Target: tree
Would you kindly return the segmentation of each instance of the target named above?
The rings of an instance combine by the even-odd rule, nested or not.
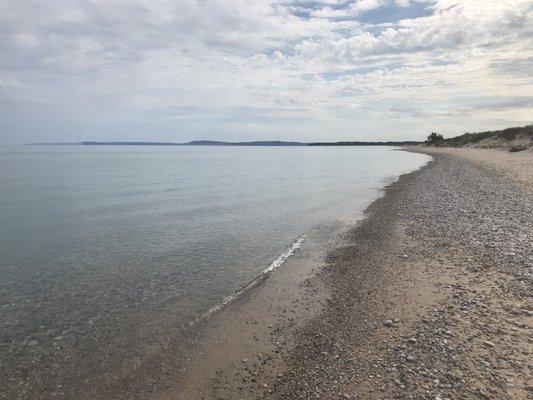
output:
[[[432,132],[427,138],[426,142],[429,144],[436,144],[441,143],[444,139],[443,135],[439,134],[435,132]]]

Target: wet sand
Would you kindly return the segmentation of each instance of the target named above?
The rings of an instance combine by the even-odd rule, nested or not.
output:
[[[533,311],[531,276],[533,265],[533,201],[527,180],[511,180],[478,157],[470,157],[464,152],[449,151],[431,152],[436,159],[421,170],[404,176],[388,187],[384,196],[369,207],[365,218],[354,226],[339,226],[315,237],[324,239],[319,243],[310,242],[287,263],[263,283],[200,327],[195,342],[187,352],[188,360],[177,382],[151,394],[154,399],[372,399],[403,398],[421,399],[472,398],[525,399],[533,393],[531,364]],[[533,169],[530,157],[525,162]]]

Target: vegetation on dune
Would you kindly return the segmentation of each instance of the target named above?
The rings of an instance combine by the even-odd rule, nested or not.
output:
[[[507,147],[513,151],[518,151],[523,150],[529,147],[533,141],[533,124],[521,127],[514,127],[496,131],[489,131],[474,133],[465,133],[459,136],[445,139],[442,135],[432,132],[428,137],[425,144],[430,146],[449,147],[461,147],[465,146],[478,147]]]
[[[443,135],[439,134],[435,132],[432,132],[427,138],[426,143],[432,145],[437,145],[441,143],[444,139]]]

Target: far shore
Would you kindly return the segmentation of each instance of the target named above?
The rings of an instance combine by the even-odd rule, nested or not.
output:
[[[407,151],[423,152],[435,158],[427,167],[402,177],[387,188],[384,197],[376,201],[367,209],[365,218],[354,226],[333,227],[334,238],[299,254],[258,288],[227,308],[201,329],[195,345],[188,352],[188,362],[181,374],[179,385],[153,394],[154,399],[385,399],[399,398],[525,399],[532,394],[533,384],[528,367],[532,349],[528,328],[533,322],[532,284],[533,202],[531,197],[533,162],[533,151],[512,153],[496,150],[408,147]]]

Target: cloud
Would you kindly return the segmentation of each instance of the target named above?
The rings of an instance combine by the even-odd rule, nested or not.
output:
[[[9,129],[0,127],[0,143],[34,141],[39,127],[56,135],[49,140],[60,140],[80,120],[80,139],[137,138],[148,140],[188,140],[207,134],[212,138],[243,140],[258,137],[251,127],[260,127],[261,137],[285,137],[304,140],[395,138],[401,135],[422,139],[429,128],[441,125],[451,133],[531,122],[531,102],[523,102],[533,90],[533,51],[531,47],[533,6],[530,1],[480,2],[473,0],[283,0],[183,0],[179,2],[167,0],[104,1],[56,0],[34,3],[0,0],[0,117],[10,119]],[[56,117],[68,109],[68,123],[62,124],[60,117],[46,118],[44,110]],[[43,124],[25,124],[24,120],[40,118]],[[502,105],[498,111],[475,105]],[[38,114],[32,104],[40,104]]]
[[[312,11],[309,15],[316,18],[343,19],[351,19],[356,17],[365,12],[376,9],[380,8],[386,4],[386,0],[357,0],[356,2],[350,3],[346,5],[346,7],[340,7],[333,8],[329,6],[324,7],[320,9]]]
[[[395,4],[399,7],[409,7],[411,4],[410,0],[395,0]]]

